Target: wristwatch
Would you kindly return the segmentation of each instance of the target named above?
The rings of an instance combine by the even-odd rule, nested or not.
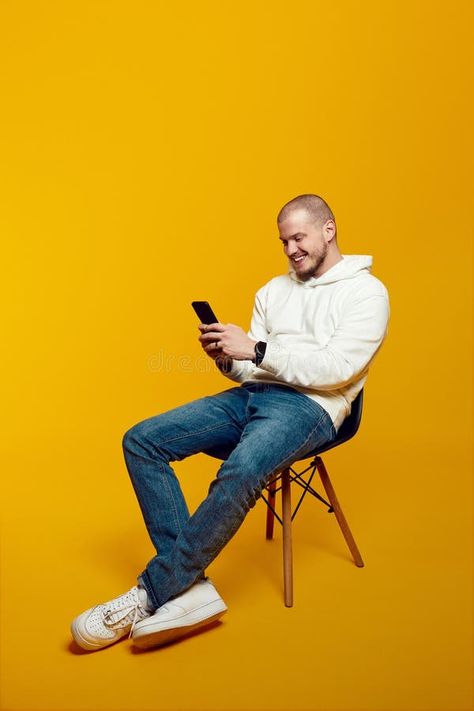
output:
[[[255,345],[255,363],[257,367],[260,366],[261,363],[265,355],[267,344],[266,342],[262,341],[258,341]]]

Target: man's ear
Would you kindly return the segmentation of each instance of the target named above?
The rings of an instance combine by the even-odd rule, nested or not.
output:
[[[336,228],[334,220],[330,219],[328,220],[327,220],[323,227],[323,231],[325,235],[331,239],[335,237],[336,232]]]

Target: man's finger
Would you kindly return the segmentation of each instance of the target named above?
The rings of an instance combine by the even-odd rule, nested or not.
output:
[[[210,331],[203,333],[199,336],[199,340],[207,341],[212,340],[219,340],[222,336],[222,332],[220,331]]]
[[[206,324],[201,322],[201,323],[198,324],[198,328],[201,330],[205,330],[207,329],[209,330],[210,328],[224,326],[224,324],[222,324],[219,322],[210,324]]]
[[[218,322],[214,323],[205,325],[205,330],[208,331],[221,331],[225,330],[226,326],[227,325]]]

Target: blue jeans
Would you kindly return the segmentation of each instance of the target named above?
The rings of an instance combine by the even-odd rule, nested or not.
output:
[[[144,586],[153,605],[157,608],[205,576],[204,571],[239,528],[250,508],[254,506],[271,475],[334,438],[336,434],[331,418],[325,409],[292,387],[278,384],[246,382],[239,386],[198,399],[142,421],[130,428],[123,437],[123,447],[126,464],[148,532],[157,552],[136,580]],[[169,463],[200,452],[223,460],[215,477],[210,483],[208,494],[191,516],[188,510],[179,482]]]

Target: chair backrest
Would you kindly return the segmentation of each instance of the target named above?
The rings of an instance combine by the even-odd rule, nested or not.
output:
[[[335,439],[323,446],[318,448],[309,454],[305,456],[305,458],[318,455],[334,447],[338,446],[353,437],[356,433],[359,427],[361,421],[363,401],[363,387],[351,404],[351,412],[345,419],[339,428],[338,432]]]

